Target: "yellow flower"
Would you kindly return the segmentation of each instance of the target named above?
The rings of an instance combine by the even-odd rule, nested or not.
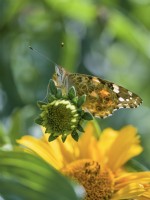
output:
[[[140,145],[140,140],[137,134],[137,130],[132,126],[127,126],[118,131],[108,128],[103,131],[98,139],[96,139],[97,127],[94,122],[90,122],[86,127],[85,132],[79,139],[78,143],[72,140],[71,136],[68,136],[67,141],[63,144],[59,138],[49,144],[48,140],[48,136],[46,133],[41,139],[37,139],[31,136],[24,136],[17,142],[23,145],[39,156],[62,173],[76,180],[83,185],[86,190],[86,200],[101,200],[105,199],[118,200],[124,199],[141,200],[150,200],[150,172],[129,172],[123,168],[124,164],[130,159],[135,156],[136,156],[142,152],[142,148]]]

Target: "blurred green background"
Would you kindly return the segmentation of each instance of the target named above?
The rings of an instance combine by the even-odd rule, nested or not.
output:
[[[40,135],[40,127],[34,123],[34,119],[39,111],[36,105],[36,101],[44,99],[49,79],[51,78],[54,71],[54,65],[44,58],[31,50],[27,47],[30,45],[69,71],[94,75],[116,83],[138,94],[143,99],[143,103],[138,109],[122,109],[114,113],[112,117],[97,120],[100,124],[101,128],[110,127],[118,129],[128,124],[132,124],[138,129],[144,148],[144,152],[136,160],[141,162],[145,167],[150,168],[150,161],[149,157],[150,151],[150,85],[150,5],[150,0],[104,0],[87,0],[48,0],[38,1],[28,0],[24,1],[18,0],[0,0],[0,100],[0,147],[6,149],[11,149],[14,144],[16,139],[26,134],[31,134],[37,137]],[[60,45],[64,41],[64,48]]]

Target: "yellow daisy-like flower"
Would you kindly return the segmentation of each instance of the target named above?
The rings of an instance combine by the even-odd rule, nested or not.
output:
[[[97,131],[97,129],[93,122],[90,122],[86,127],[85,132],[80,138],[78,143],[72,140],[70,136],[68,137],[66,142],[63,144],[59,138],[49,144],[48,140],[48,136],[46,133],[41,139],[37,139],[31,136],[25,136],[18,140],[18,143],[22,144],[41,157],[47,162],[60,171],[65,175],[70,177],[78,182],[83,185],[86,191],[86,200],[119,200],[123,199],[142,200],[150,200],[150,172],[129,172],[124,169],[123,166],[128,160],[142,152],[142,148],[139,143],[140,143],[139,137],[137,134],[137,130],[132,126],[127,126],[123,128],[119,131],[116,131],[110,128],[105,129],[101,134],[99,139],[96,139],[95,135]]]

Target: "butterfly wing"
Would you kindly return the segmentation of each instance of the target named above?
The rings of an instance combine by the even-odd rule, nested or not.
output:
[[[106,81],[97,77],[89,76],[90,75],[76,74],[68,74],[68,88],[72,86],[76,87],[77,95],[82,96],[80,95],[86,94],[87,96],[86,102],[83,106],[84,109],[89,111],[96,117],[104,118],[111,115],[115,110],[122,108],[134,108],[138,106],[142,103],[142,99],[139,96],[124,88],[108,81]]]

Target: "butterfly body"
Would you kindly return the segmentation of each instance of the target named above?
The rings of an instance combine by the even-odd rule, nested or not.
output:
[[[134,108],[140,105],[142,102],[141,98],[137,95],[126,89],[111,82],[104,80],[100,78],[88,75],[75,73],[69,73],[65,71],[65,69],[59,66],[55,66],[56,76],[56,80],[55,80],[57,84],[63,91],[67,92],[71,86],[74,86],[76,90],[78,96],[83,96],[81,95],[86,94],[86,101],[83,106],[84,109],[87,110],[93,114],[93,116],[97,117],[104,118],[111,115],[115,110],[122,108]]]

